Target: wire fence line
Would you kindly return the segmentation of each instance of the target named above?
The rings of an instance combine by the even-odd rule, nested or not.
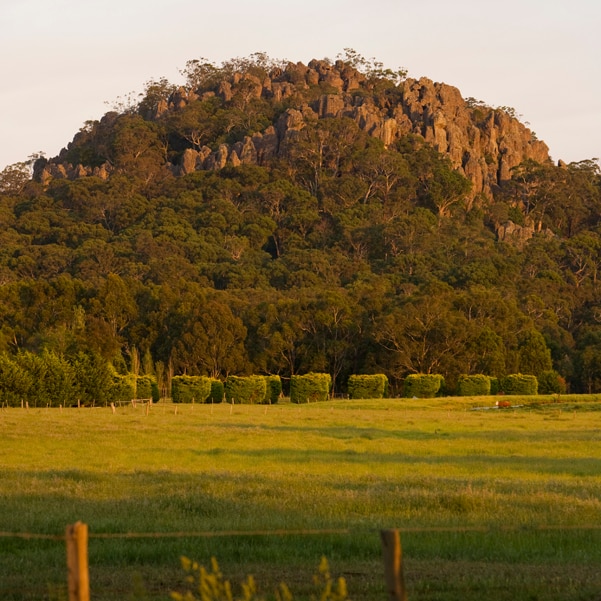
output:
[[[359,534],[370,532],[380,532],[377,527],[366,529],[341,528],[321,529],[296,529],[256,530],[242,531],[238,530],[206,531],[148,532],[127,532],[121,533],[99,532],[89,531],[89,539],[109,539],[180,538],[201,538],[271,536],[283,537],[288,536],[342,535]],[[482,526],[410,526],[399,528],[400,532],[407,534],[432,533],[481,533],[549,531],[601,531],[601,524],[541,525],[530,525],[518,524],[516,525]],[[44,540],[65,541],[66,535],[23,532],[0,532],[0,538],[12,538],[28,540]]]

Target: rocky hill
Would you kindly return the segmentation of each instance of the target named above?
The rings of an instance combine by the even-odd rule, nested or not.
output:
[[[222,103],[246,110],[254,101],[262,101],[278,109],[269,123],[234,142],[194,144],[192,138],[188,145],[166,161],[174,174],[185,174],[198,170],[216,170],[228,165],[253,164],[263,165],[284,153],[290,141],[310,122],[326,118],[349,118],[370,136],[380,139],[387,148],[408,134],[420,136],[451,161],[452,166],[472,181],[472,197],[482,193],[490,198],[493,188],[510,179],[512,168],[528,160],[543,163],[549,161],[548,149],[507,107],[495,109],[472,99],[465,100],[457,88],[425,78],[394,81],[387,77],[370,76],[341,60],[332,63],[322,60],[313,60],[307,65],[298,63],[250,69],[245,72],[212,72],[209,79],[191,81],[189,86],[172,89],[167,86],[158,97],[148,96],[136,109],[145,119],[158,123],[169,123],[175,115],[184,113],[192,105],[218,98]],[[38,166],[35,177],[46,183],[52,178],[75,178],[92,175],[106,178],[115,169],[109,157],[99,165],[68,162],[73,150],[90,139],[87,134],[79,134],[60,156]],[[115,114],[106,115],[97,131],[114,122]]]
[[[0,354],[53,353],[57,357],[95,357],[124,372],[138,350],[146,373],[224,376],[253,373],[290,375],[312,371],[329,373],[338,391],[353,373],[385,373],[397,392],[410,372],[443,374],[449,393],[463,374],[503,375],[517,373],[537,375],[549,391],[601,391],[601,176],[596,161],[552,165],[546,148],[507,107],[493,108],[462,96],[456,88],[425,79],[413,80],[351,54],[339,62],[281,63],[260,55],[216,65],[202,60],[189,61],[183,71],[186,84],[178,87],[163,79],[149,82],[140,98],[120,103],[98,121],[87,122],[57,158],[36,160],[33,179],[19,166],[0,175]]]

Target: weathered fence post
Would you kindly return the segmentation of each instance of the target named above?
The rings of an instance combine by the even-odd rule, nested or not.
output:
[[[400,534],[398,530],[381,530],[381,537],[386,585],[389,595],[389,601],[407,601],[408,599],[404,580],[402,554],[402,550],[400,538]]]
[[[77,521],[74,525],[67,525],[66,532],[67,562],[68,568],[68,589],[69,601],[89,601],[90,597],[89,590],[88,549],[88,525]]]

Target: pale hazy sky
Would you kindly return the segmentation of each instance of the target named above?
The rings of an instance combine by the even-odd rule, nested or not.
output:
[[[334,58],[346,48],[352,48],[367,58],[374,57],[390,68],[405,67],[412,78],[424,76],[459,87],[464,97],[472,96],[493,106],[511,106],[549,147],[553,159],[569,162],[601,156],[601,0],[306,0],[300,3],[283,0],[42,0],[0,0],[0,168],[25,159],[39,150],[52,158],[64,147],[87,120],[99,119],[119,97],[143,90],[145,81],[165,77],[175,84],[182,81],[179,71],[189,59],[204,57],[216,63],[262,51],[275,58],[306,62],[313,58]]]

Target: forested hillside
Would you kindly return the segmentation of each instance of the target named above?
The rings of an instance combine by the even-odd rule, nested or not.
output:
[[[140,98],[127,98],[99,121],[88,122],[57,158],[37,158],[31,175],[28,162],[5,169],[0,176],[0,353],[48,351],[67,358],[84,351],[108,360],[121,372],[139,352],[143,370],[218,377],[252,373],[289,375],[314,371],[330,373],[339,392],[351,373],[386,373],[396,390],[409,373],[442,373],[450,391],[460,374],[539,374],[555,369],[574,391],[601,391],[601,177],[596,161],[554,165],[545,146],[507,107],[494,108],[474,99],[462,99],[457,89],[423,79],[415,81],[349,51],[338,62],[283,63],[258,54],[217,66],[205,60],[190,61],[183,71],[187,85],[178,88],[163,79],[149,82]]]

